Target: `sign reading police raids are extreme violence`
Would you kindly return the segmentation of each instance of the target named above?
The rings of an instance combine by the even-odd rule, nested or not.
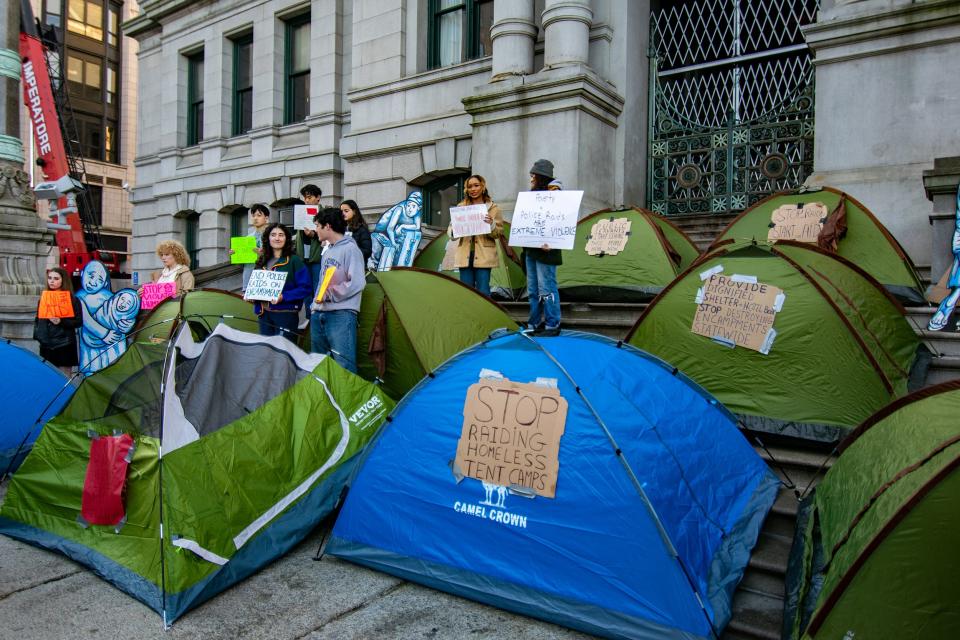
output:
[[[468,388],[463,411],[464,419],[455,461],[462,474],[490,484],[509,486],[516,485],[530,489],[538,495],[551,498],[555,497],[559,466],[559,441],[564,431],[568,405],[557,389],[541,385],[517,383],[504,379],[482,379]]]
[[[765,354],[769,352],[776,334],[773,325],[776,314],[781,308],[785,298],[782,290],[774,286],[758,282],[755,277],[735,275],[729,276],[715,272],[706,277],[706,281],[697,294],[697,306],[691,331],[730,346],[745,347]]]

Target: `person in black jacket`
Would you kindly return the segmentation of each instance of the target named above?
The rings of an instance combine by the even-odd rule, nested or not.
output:
[[[346,235],[352,236],[360,249],[363,256],[364,264],[366,266],[372,254],[372,241],[370,233],[359,208],[357,204],[354,200],[344,200],[340,206],[344,219],[347,223],[347,231]]]
[[[65,270],[58,267],[46,271],[47,289],[53,291],[64,290],[69,292],[73,313],[73,318],[58,318],[42,319],[38,317],[35,321],[34,338],[40,345],[39,352],[42,357],[60,369],[65,375],[70,376],[79,362],[77,344],[77,330],[82,322],[82,311],[79,301],[73,294],[71,281]]]

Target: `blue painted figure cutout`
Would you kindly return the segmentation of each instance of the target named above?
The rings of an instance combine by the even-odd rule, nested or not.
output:
[[[422,236],[421,229],[422,193],[417,191],[410,194],[407,198],[392,207],[380,217],[372,234],[373,244],[373,253],[371,259],[376,266],[376,271],[387,271],[396,266],[407,267],[412,265]]]
[[[937,311],[931,318],[928,324],[928,330],[937,331],[945,327],[949,318],[953,312],[960,297],[960,187],[958,187],[956,202],[955,225],[952,242],[952,252],[955,257],[951,268],[947,285],[951,291],[941,302]]]
[[[115,293],[111,292],[109,275],[105,266],[99,261],[90,261],[81,272],[81,287],[76,295],[82,306],[83,321],[80,331],[80,358],[79,371],[87,376],[109,365],[126,351],[126,336],[133,329],[140,306],[140,300],[135,290],[127,288]]]

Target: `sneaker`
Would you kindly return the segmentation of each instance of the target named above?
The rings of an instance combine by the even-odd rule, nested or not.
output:
[[[546,328],[542,331],[534,335],[541,337],[556,337],[560,335],[561,331],[560,327],[556,327],[554,328]]]

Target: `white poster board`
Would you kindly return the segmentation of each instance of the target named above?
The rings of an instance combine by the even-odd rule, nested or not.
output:
[[[255,300],[276,303],[282,292],[287,276],[287,272],[277,271],[272,271],[264,269],[255,269],[251,273],[244,295],[244,300]]]
[[[319,212],[319,205],[294,205],[294,227],[297,231],[305,229],[314,230],[315,226],[313,220],[314,216]]]
[[[451,207],[449,210],[452,230],[454,238],[459,238],[472,236],[490,234],[492,225],[483,220],[488,214],[488,207],[484,204],[478,205],[474,205]]]
[[[522,192],[518,194],[511,224],[510,245],[521,247],[540,247],[546,243],[552,249],[573,249],[575,240],[576,228],[583,191],[538,191],[536,192]]]

